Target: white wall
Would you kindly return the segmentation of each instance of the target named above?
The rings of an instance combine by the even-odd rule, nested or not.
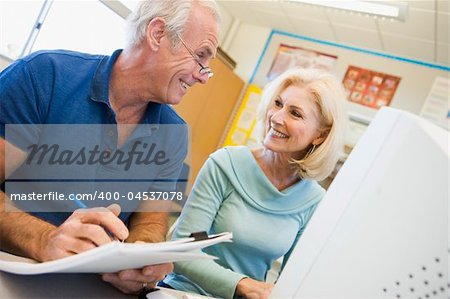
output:
[[[221,47],[223,43],[227,36],[227,34],[231,26],[233,21],[233,17],[224,9],[219,5],[219,8],[222,20],[219,33],[219,44]]]
[[[245,81],[249,80],[254,70],[258,60],[261,55],[262,51],[271,31],[270,28],[262,27],[243,23],[242,22],[233,38],[230,46],[226,49],[224,49],[237,63],[236,69],[233,71]]]
[[[282,43],[314,50],[338,56],[334,73],[339,79],[343,78],[349,65],[365,68],[401,77],[401,81],[390,106],[396,108],[419,114],[436,76],[449,78],[450,72],[410,63],[364,53],[328,45],[318,43],[278,34],[274,34],[259,67],[253,82],[263,87],[267,81],[266,76],[270,68],[278,47]],[[270,29],[251,25],[242,24],[230,48],[229,53],[237,62],[236,72],[247,81],[253,72],[269,35]],[[364,116],[371,119],[377,111],[358,104],[350,103],[350,112]]]

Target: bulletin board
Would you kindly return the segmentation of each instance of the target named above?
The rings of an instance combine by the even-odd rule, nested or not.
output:
[[[250,84],[245,93],[241,104],[233,120],[230,128],[225,139],[224,146],[237,145],[246,145],[253,148],[257,143],[257,138],[255,130],[256,123],[257,109],[261,99],[262,89],[253,84]]]
[[[437,98],[442,99],[442,103],[449,103],[448,87],[442,87],[444,82],[440,79],[434,93],[430,91],[436,77],[448,78],[450,69],[448,67],[369,50],[310,38],[306,36],[296,35],[276,30],[272,30],[261,53],[250,79],[251,88],[263,88],[270,80],[273,73],[277,73],[283,65],[289,66],[293,63],[289,53],[297,49],[313,51],[335,58],[332,68],[332,73],[346,84],[349,96],[353,90],[348,81],[348,74],[351,69],[364,70],[370,79],[369,83],[374,82],[377,89],[368,85],[364,88],[360,98],[355,95],[352,100],[347,101],[347,109],[351,121],[345,143],[351,147],[355,145],[378,110],[382,106],[388,106],[413,113],[418,115],[422,112],[423,117],[428,112],[428,117],[441,119],[447,125],[450,119],[449,108],[444,116],[442,108],[438,114],[431,115],[430,110],[431,105],[436,104]],[[237,119],[242,115],[237,113],[237,117],[232,120],[232,129],[227,134],[225,145],[231,145],[253,143],[254,131],[237,128]],[[430,104],[424,105],[427,95],[435,100],[426,101]],[[245,105],[245,100],[238,111],[242,113]],[[375,93],[376,97],[371,98]],[[362,89],[362,84],[358,87]],[[246,98],[249,96],[247,91]]]
[[[322,53],[326,53],[338,57],[332,72],[341,81],[344,77],[350,65],[397,77],[401,79],[388,105],[393,108],[408,111],[414,114],[419,115],[436,77],[449,78],[450,67],[406,58],[361,48],[313,39],[306,36],[296,35],[276,30],[272,30],[261,53],[258,62],[253,71],[250,82],[262,87],[269,81],[267,76],[272,66],[274,57],[276,57],[280,45],[288,45],[305,49],[310,49]],[[347,100],[349,115],[369,123],[378,111],[378,109]],[[449,102],[448,92],[444,97]]]

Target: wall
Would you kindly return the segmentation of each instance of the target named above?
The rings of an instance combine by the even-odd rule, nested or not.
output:
[[[0,56],[0,71],[1,71],[9,65],[12,61],[9,59],[1,55]]]
[[[334,72],[338,78],[343,78],[349,64],[401,77],[400,84],[391,103],[392,107],[418,114],[427,96],[436,76],[449,78],[450,72],[420,65],[368,54],[327,44],[323,44],[309,40],[305,40],[275,32],[271,37],[254,78],[253,82],[262,87],[266,82],[266,75],[270,68],[277,49],[280,43],[306,48],[338,56],[338,60]],[[229,52],[232,58],[236,60],[238,65],[236,71],[241,77],[247,80],[251,77],[263,49],[266,44],[267,38],[263,43],[263,37],[267,35],[268,28],[242,24],[234,40]],[[349,102],[351,114],[360,115],[364,118],[371,119],[377,110]]]
[[[219,34],[219,45],[222,46],[222,45],[226,39],[229,32],[230,27],[232,26],[233,18],[228,12],[219,5],[219,8],[221,16],[221,22]]]
[[[245,81],[249,81],[254,69],[263,50],[271,31],[269,28],[253,25],[241,23],[236,33],[233,38],[231,45],[224,50],[238,63],[234,71]]]
[[[218,59],[214,59],[210,65],[214,72],[214,76],[210,79],[206,85],[198,84],[189,89],[182,102],[172,107],[180,114],[190,127],[191,138],[190,147],[190,161],[186,161],[190,166],[189,182],[193,183],[199,171],[211,153],[221,146],[221,139],[227,124],[240,97],[241,90],[244,86],[244,81],[236,75],[233,71],[219,56]]]

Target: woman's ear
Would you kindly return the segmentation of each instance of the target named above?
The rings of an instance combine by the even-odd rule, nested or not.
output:
[[[146,35],[146,39],[147,43],[152,50],[155,51],[159,50],[159,49],[161,45],[161,40],[167,33],[166,28],[166,24],[164,19],[157,17],[153,19],[152,19],[147,26]]]
[[[320,135],[313,140],[312,143],[312,144],[317,146],[323,143],[327,137],[329,133],[329,129],[324,130],[320,131]]]

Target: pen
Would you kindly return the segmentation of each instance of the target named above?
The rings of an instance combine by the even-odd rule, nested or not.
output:
[[[88,208],[84,202],[80,201],[82,200],[76,199],[76,194],[70,194],[69,197],[69,199],[73,201],[77,206],[79,208],[84,209]]]
[[[79,207],[77,208],[86,209],[88,208],[84,202],[80,200],[76,199],[76,196],[72,194],[70,194],[74,196],[68,197],[72,199],[73,199],[74,203]],[[124,240],[121,240],[114,235],[109,231],[104,228],[109,237],[113,240],[117,240],[122,242],[123,244]]]
[[[80,200],[75,199],[74,201],[77,206],[82,209],[84,209],[89,208]]]

